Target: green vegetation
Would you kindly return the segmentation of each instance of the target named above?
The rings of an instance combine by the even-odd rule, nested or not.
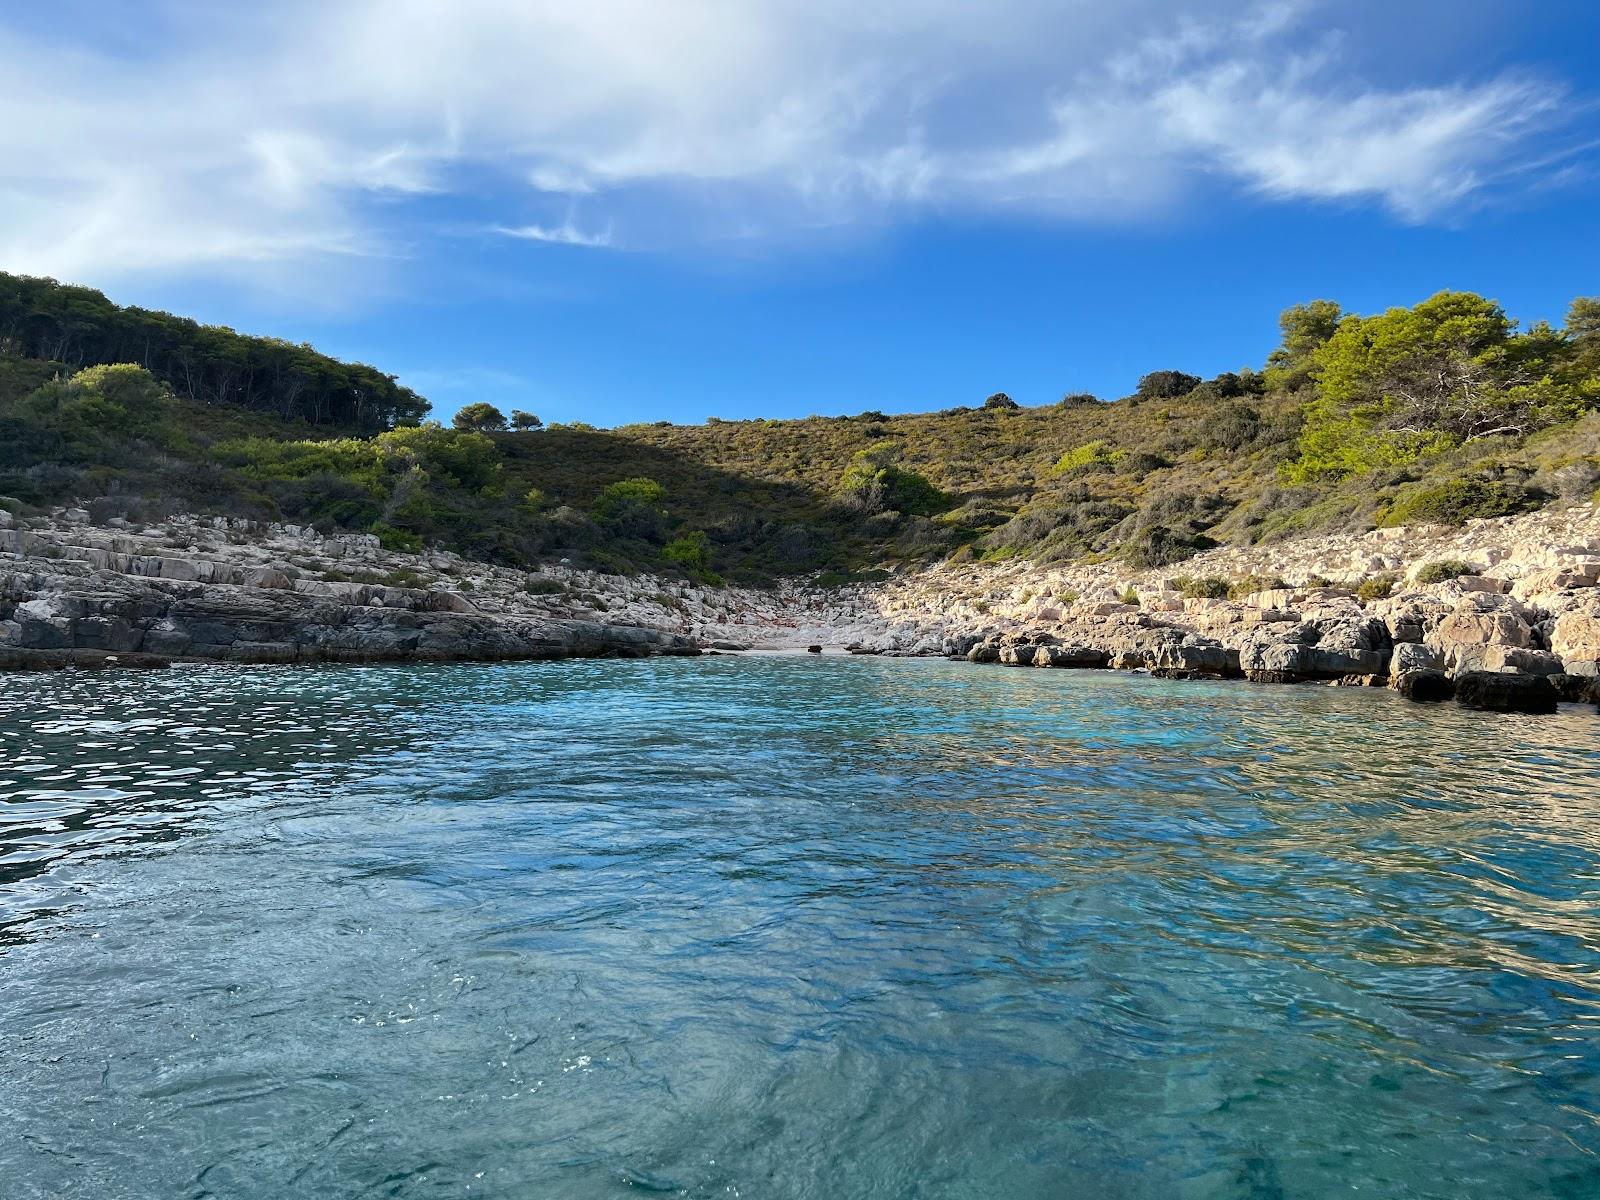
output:
[[[1252,574],[1233,581],[1227,585],[1227,594],[1229,598],[1237,600],[1266,591],[1284,590],[1289,585],[1281,577],[1256,575]]]
[[[1430,584],[1450,581],[1473,573],[1474,568],[1469,563],[1459,560],[1440,560],[1425,564],[1418,569],[1414,577],[1415,582],[1422,584]]]
[[[466,405],[458,411],[452,419],[452,427],[459,431],[484,433],[504,431],[508,428],[507,420],[498,408],[488,403],[479,402]]]
[[[1228,597],[1230,590],[1229,582],[1225,579],[1214,577],[1198,577],[1178,576],[1172,581],[1182,596],[1188,599],[1219,599]]]
[[[419,423],[427,403],[372,369],[338,363],[311,350],[112,305],[95,291],[0,275],[0,494],[25,507],[72,502],[142,521],[184,508],[374,533],[395,549],[436,543],[485,560],[524,566],[564,557],[581,566],[753,583],[807,571],[846,581],[886,568],[941,560],[1118,558],[1139,568],[1176,565],[1203,548],[1415,521],[1453,523],[1594,496],[1600,476],[1600,300],[1575,300],[1564,328],[1518,329],[1492,302],[1457,292],[1366,318],[1319,300],[1284,313],[1281,345],[1263,366],[1204,378],[1171,369],[1146,374],[1132,396],[1110,403],[1082,393],[1031,409],[998,392],[977,406],[923,414],[637,425],[602,431],[581,423],[545,426],[530,412],[470,404],[446,427]]]
[[[1056,462],[1053,471],[1058,474],[1064,474],[1088,467],[1109,467],[1115,464],[1122,452],[1112,449],[1106,441],[1097,439],[1064,452]]]
[[[673,539],[662,550],[662,558],[667,562],[675,565],[699,581],[719,587],[723,581],[711,568],[713,552],[709,537],[704,530],[692,530]]]
[[[881,442],[856,453],[840,477],[836,492],[849,507],[866,514],[894,513],[904,515],[930,516],[948,507],[947,498],[922,475],[899,467],[896,463],[900,448],[893,442]]]
[[[1548,497],[1545,493],[1513,481],[1496,478],[1486,474],[1454,476],[1439,483],[1410,489],[1380,511],[1379,523],[1386,526],[1419,523],[1459,525],[1471,519],[1505,516],[1538,508]]]
[[[1355,595],[1363,604],[1390,597],[1398,581],[1397,577],[1391,573],[1382,573],[1362,580],[1355,589]]]
[[[1600,382],[1586,365],[1595,334],[1583,326],[1588,308],[1575,306],[1575,333],[1562,333],[1542,323],[1519,335],[1500,306],[1470,293],[1443,292],[1410,309],[1396,308],[1374,317],[1346,316],[1308,356],[1317,394],[1308,405],[1299,458],[1285,473],[1296,480],[1345,476],[1416,461],[1427,454],[1494,436],[1518,437],[1553,424],[1572,420],[1600,401]]]
[[[422,418],[428,410],[427,402],[390,376],[366,365],[341,363],[304,346],[272,338],[252,337],[162,312],[115,305],[97,290],[0,272],[0,352],[12,357],[58,364],[70,372],[89,365],[138,364],[180,397],[205,404],[237,406],[282,419],[371,431]]]

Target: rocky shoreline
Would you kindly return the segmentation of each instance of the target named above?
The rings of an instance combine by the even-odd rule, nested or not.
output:
[[[0,669],[47,669],[71,666],[161,666],[188,661],[275,663],[417,661],[491,661],[699,654],[698,642],[660,628],[479,606],[462,590],[321,577],[342,572],[311,571],[274,553],[246,527],[233,528],[225,521],[179,523],[156,532],[93,528],[73,514],[31,528],[0,527]],[[212,551],[210,558],[179,554],[174,529],[186,534],[189,547]],[[201,528],[233,538],[199,535]]]
[[[0,511],[0,668],[162,664],[180,661],[285,662],[537,659],[823,648],[836,652],[949,656],[1013,666],[1141,670],[1168,676],[1389,686],[1414,699],[1458,698],[1477,707],[1550,712],[1559,700],[1600,702],[1600,515],[1591,504],[1450,528],[1420,527],[1308,538],[1266,547],[1216,549],[1172,568],[1135,572],[1113,562],[1045,568],[1025,563],[950,565],[832,589],[796,580],[771,589],[712,588],[656,577],[599,575],[559,563],[532,573],[490,566],[447,553],[405,554],[384,550],[375,538],[216,518],[178,518],[155,525],[93,524],[81,509],[22,519]]]

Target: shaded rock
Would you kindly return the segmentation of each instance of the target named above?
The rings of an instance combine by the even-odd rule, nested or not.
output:
[[[1600,680],[1593,672],[1583,675],[1566,673],[1548,676],[1550,681],[1563,701],[1600,704]]]
[[[1455,680],[1456,700],[1464,706],[1500,712],[1551,713],[1557,711],[1559,694],[1547,677],[1487,671],[1472,671],[1458,675]]]
[[[1420,702],[1432,702],[1450,699],[1455,691],[1454,684],[1442,671],[1430,669],[1416,669],[1397,674],[1392,678],[1391,686],[1407,699]]]

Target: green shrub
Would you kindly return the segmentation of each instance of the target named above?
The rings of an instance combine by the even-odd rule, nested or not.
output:
[[[682,569],[693,577],[703,582],[720,586],[723,581],[712,569],[712,551],[708,534],[702,530],[693,530],[674,539],[663,548],[661,555],[664,560]]]
[[[1143,476],[1155,471],[1171,467],[1171,460],[1158,453],[1141,451],[1128,453],[1115,459],[1118,470],[1132,476]]]
[[[417,554],[423,550],[423,539],[417,534],[380,522],[370,526],[370,532],[378,537],[381,546],[388,551]]]
[[[1173,581],[1181,595],[1187,598],[1220,599],[1228,596],[1231,589],[1227,580],[1216,577],[1198,577],[1178,576]]]
[[[1252,574],[1230,582],[1227,595],[1236,600],[1265,591],[1286,589],[1288,585],[1282,577]]]
[[[1475,569],[1470,563],[1460,560],[1439,560],[1422,565],[1414,574],[1414,581],[1420,584],[1431,584],[1445,582],[1467,575],[1473,574]]]
[[[1056,462],[1053,469],[1057,474],[1097,465],[1113,465],[1117,460],[1117,453],[1105,440],[1096,440],[1078,446],[1063,453]]]
[[[1389,526],[1423,522],[1459,526],[1470,519],[1506,516],[1538,508],[1545,496],[1519,484],[1478,475],[1459,475],[1436,485],[1416,489],[1390,505],[1381,515],[1380,523]]]
[[[835,491],[848,508],[867,513],[894,512],[907,516],[932,516],[950,508],[949,498],[926,477],[901,467],[895,461],[901,451],[895,443],[885,441],[858,451],[840,477]]]
[[[1391,595],[1398,581],[1394,574],[1384,573],[1365,578],[1357,585],[1355,592],[1357,599],[1365,603],[1387,598]]]
[[[1139,594],[1136,588],[1130,585],[1120,594],[1119,599],[1121,603],[1129,605],[1138,605],[1140,598]]]
[[[602,490],[594,505],[596,513],[601,516],[609,516],[626,507],[634,504],[650,506],[658,505],[666,498],[665,488],[656,480],[646,477],[634,477],[612,483]]]
[[[1202,549],[1216,545],[1210,538],[1159,525],[1141,528],[1122,549],[1123,557],[1133,566],[1143,568],[1167,566],[1191,557]]]
[[[1162,370],[1149,373],[1139,379],[1136,394],[1139,399],[1174,399],[1186,396],[1197,388],[1202,381],[1199,377],[1175,370]]]
[[[1024,551],[1016,545],[1004,544],[985,549],[978,561],[989,563],[1006,561],[1020,557]]]
[[[564,593],[567,589],[565,584],[561,580],[532,576],[525,581],[523,589],[528,595],[554,595]]]

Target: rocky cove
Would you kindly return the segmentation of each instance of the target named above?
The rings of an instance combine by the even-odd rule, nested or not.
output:
[[[1113,561],[1048,567],[1026,562],[946,565],[835,588],[797,579],[766,589],[703,586],[661,577],[604,575],[560,563],[529,572],[487,565],[444,552],[396,553],[368,535],[327,535],[298,526],[189,515],[139,527],[117,519],[98,525],[80,508],[18,518],[0,510],[0,667],[157,666],[183,661],[286,662],[539,659],[824,648],[837,652],[952,656],[1010,666],[1144,670],[1168,676],[1390,686],[1417,700],[1457,697],[1477,707],[1551,712],[1559,700],[1600,702],[1600,515],[1591,503],[1451,527],[1414,526],[1210,551],[1170,568],[1136,571]],[[1432,578],[1427,567],[1455,563],[1449,578]]]

